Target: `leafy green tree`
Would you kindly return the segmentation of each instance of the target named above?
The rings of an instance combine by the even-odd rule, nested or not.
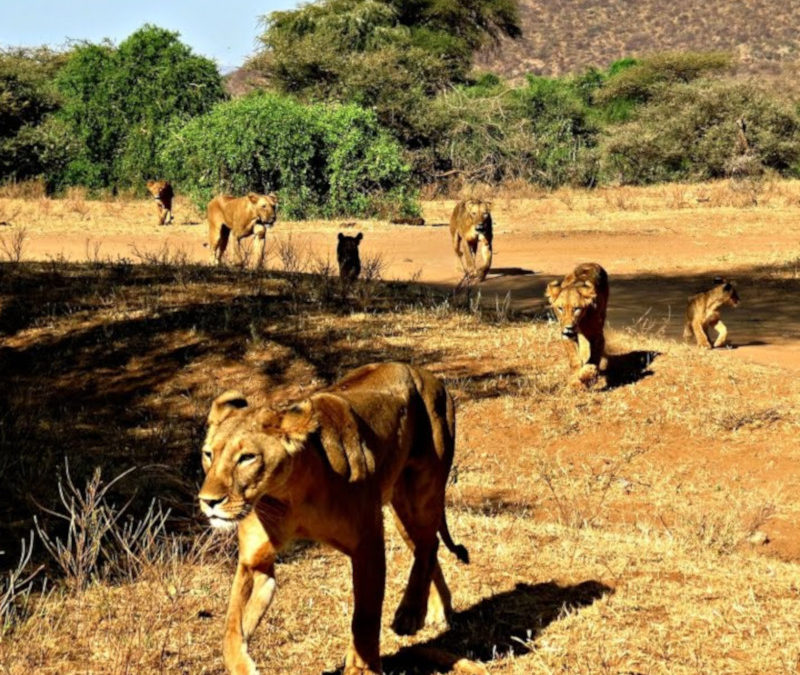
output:
[[[53,84],[53,78],[65,61],[64,55],[45,48],[30,49],[13,49],[0,51],[0,175],[4,179],[22,180],[40,175],[60,163],[69,151],[69,142],[62,133],[57,133],[53,124],[41,126],[59,106],[60,98]]]
[[[430,123],[426,115],[430,98],[453,83],[466,82],[474,50],[501,35],[518,36],[520,32],[516,1],[511,0],[324,0],[290,11],[274,12],[264,19],[266,30],[260,39],[265,48],[250,64],[264,73],[279,91],[295,94],[306,100],[333,100],[356,103],[375,110],[381,123],[388,128],[408,147],[418,147],[427,143]]]
[[[352,104],[303,104],[286,95],[266,92],[219,104],[209,113],[195,118],[182,126],[174,125],[161,150],[161,160],[169,175],[179,180],[180,187],[192,196],[198,207],[203,208],[216,193],[225,192],[241,195],[249,191],[279,193],[282,213],[291,217],[326,216],[362,216],[417,213],[416,192],[412,187],[410,169],[403,159],[401,146],[378,123],[374,113]]]
[[[58,74],[57,83],[65,104],[57,116],[73,130],[81,152],[69,163],[60,179],[63,184],[82,184],[97,188],[109,186],[141,185],[142,179],[163,173],[156,156],[157,148],[171,122],[176,118],[184,120],[207,111],[216,102],[224,98],[221,78],[213,62],[192,53],[191,49],[178,40],[178,34],[147,24],[131,35],[116,48],[110,44],[83,44],[72,50],[64,67]]]

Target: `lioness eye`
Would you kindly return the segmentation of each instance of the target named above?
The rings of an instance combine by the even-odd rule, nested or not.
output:
[[[574,315],[575,313],[576,315],[580,312],[580,308],[576,308],[574,311]]]
[[[239,464],[243,464],[251,461],[255,459],[255,454],[251,453],[243,453],[243,454],[239,456],[238,461]]]
[[[556,309],[559,314],[563,313],[563,308],[559,307],[556,308]]]
[[[211,461],[212,457],[212,455],[211,451],[204,450],[202,453],[204,459]]]

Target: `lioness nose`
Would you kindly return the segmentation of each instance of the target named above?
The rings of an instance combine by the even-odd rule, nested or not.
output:
[[[224,503],[228,498],[224,496],[219,498],[213,497],[206,497],[200,496],[199,498],[201,502],[209,508],[212,509],[218,505]]]

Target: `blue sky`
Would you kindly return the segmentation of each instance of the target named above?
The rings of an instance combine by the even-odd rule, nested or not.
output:
[[[107,37],[117,44],[146,22],[180,33],[182,41],[187,44],[197,53],[213,59],[224,72],[239,65],[257,48],[256,37],[260,31],[258,17],[275,10],[291,8],[301,4],[296,0],[227,0],[223,2],[208,0],[165,0],[161,2],[102,0],[0,0],[0,47],[49,45],[53,47],[63,47],[71,40],[86,40],[96,43]]]

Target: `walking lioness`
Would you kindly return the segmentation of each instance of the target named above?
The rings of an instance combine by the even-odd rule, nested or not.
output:
[[[407,587],[391,624],[397,634],[414,634],[427,622],[444,623],[451,608],[451,596],[437,560],[438,537],[464,562],[468,561],[467,549],[452,542],[445,518],[445,489],[454,454],[455,414],[453,401],[442,383],[428,371],[398,362],[366,365],[347,374],[342,380],[283,411],[251,407],[239,392],[227,392],[213,401],[201,460],[206,476],[199,494],[201,509],[214,527],[238,527],[239,557],[226,620],[222,654],[229,673],[256,673],[255,665],[247,652],[247,644],[274,596],[276,553],[297,537],[327,543],[352,558],[354,605],[351,642],[345,658],[344,675],[380,674],[381,670],[379,639],[385,579],[385,565],[382,503],[390,503],[402,537],[413,552],[414,560]]]
[[[547,285],[546,296],[554,311],[561,328],[561,335],[577,382],[587,385],[592,384],[597,378],[601,360],[605,346],[604,331],[609,293],[608,277],[606,272],[598,263],[585,263],[578,266],[561,281],[552,281]]]
[[[162,180],[148,180],[146,184],[148,191],[156,202],[158,213],[158,220],[160,226],[173,222],[172,204],[174,196],[174,191],[170,182]]]
[[[276,219],[278,199],[273,193],[264,195],[252,193],[238,199],[228,195],[220,195],[211,200],[207,208],[207,216],[209,227],[209,243],[212,253],[212,262],[221,263],[222,257],[226,249],[231,231],[238,241],[255,234],[256,244],[256,265],[260,267],[263,263],[267,229],[273,226]]]
[[[449,228],[453,247],[465,276],[483,281],[491,267],[492,257],[493,225],[490,211],[491,203],[479,200],[466,200],[457,203],[451,216]]]
[[[722,307],[728,305],[734,307],[739,305],[739,296],[733,283],[728,279],[716,277],[712,289],[690,296],[687,308],[684,330],[684,339],[691,339],[693,335],[698,346],[709,349],[724,346],[727,341],[727,328],[720,318],[720,311]],[[710,329],[716,330],[717,336],[712,344]]]

